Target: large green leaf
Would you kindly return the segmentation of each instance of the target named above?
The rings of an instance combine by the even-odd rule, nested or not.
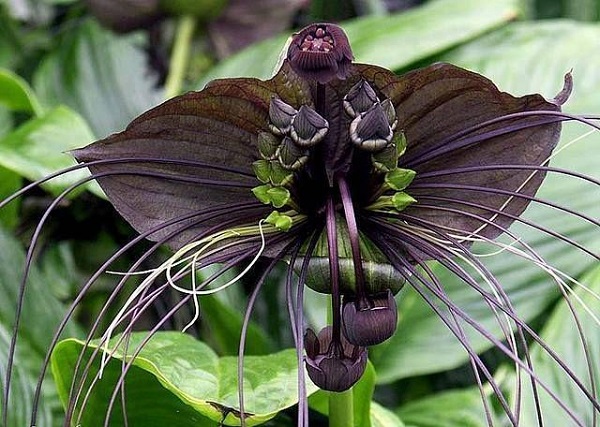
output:
[[[588,390],[592,390],[589,372],[589,368],[594,374],[596,400],[600,394],[600,364],[600,326],[598,318],[600,311],[600,267],[598,266],[581,280],[588,286],[589,291],[577,287],[575,294],[578,298],[571,298],[574,310],[580,321],[589,352],[589,362],[585,358],[580,335],[575,330],[573,315],[566,302],[560,302],[545,325],[541,335],[547,344],[556,352],[558,356],[580,379]],[[579,419],[583,426],[594,426],[593,417],[594,409],[588,399],[567,375],[538,344],[532,347],[532,359],[536,374]],[[573,421],[545,391],[541,391],[541,403],[544,419],[556,425],[575,425]],[[525,399],[522,409],[522,425],[536,425],[536,416],[529,388],[525,388]],[[597,417],[599,411],[595,410]]]
[[[561,88],[564,73],[573,67],[576,87],[572,98],[566,105],[567,111],[600,112],[600,100],[592,89],[600,86],[600,57],[587,54],[588,49],[573,49],[573,45],[583,46],[590,42],[590,50],[600,38],[600,26],[565,22],[539,23],[516,23],[462,47],[446,55],[444,59],[490,76],[501,89],[519,94],[539,92],[550,98]],[[371,353],[381,382],[388,382],[401,378],[449,369],[467,362],[467,352],[414,291],[408,291],[401,299],[399,308],[400,322],[395,336],[385,345]],[[541,314],[559,294],[554,281],[531,262],[505,252],[483,260],[509,295],[517,312],[522,319],[529,320]],[[550,174],[537,196],[596,218],[600,217],[599,188],[579,180]],[[548,263],[575,277],[593,263],[594,259],[564,243],[521,224],[514,224],[511,230],[538,251]],[[568,236],[596,253],[600,252],[600,234],[595,226],[570,215],[539,205],[532,204],[523,215],[527,219]],[[439,269],[438,274],[449,298],[480,322],[488,330],[499,337],[501,331],[493,314],[478,294],[449,274]],[[599,178],[599,173],[595,153],[600,142],[600,133],[596,132],[564,150],[550,164]],[[561,141],[563,146],[589,130],[577,124],[565,124]],[[493,345],[479,334],[471,330],[468,334],[471,343],[477,351],[483,351]],[[493,250],[475,245],[473,252],[486,253]]]
[[[359,19],[342,24],[348,35],[357,62],[371,63],[392,69],[399,69],[474,38],[515,18],[519,14],[516,0],[490,0],[483,2],[476,0],[436,0],[404,13],[385,16],[373,16]],[[257,44],[222,62],[201,79],[194,87],[200,90],[209,81],[217,78],[246,76],[266,79],[272,75],[281,50],[285,43],[287,35]]]
[[[476,388],[462,390],[455,390],[439,393],[405,405],[400,408],[396,411],[397,415],[408,425],[416,427],[488,427],[482,399],[480,391]]]
[[[133,367],[127,376],[126,387],[127,416],[130,425],[159,426],[171,425],[212,425],[216,422],[222,422],[226,425],[239,425],[237,381],[237,358],[228,356],[220,358],[205,344],[188,335],[176,332],[160,332],[153,336],[133,361]],[[287,350],[266,356],[247,356],[244,361],[245,411],[250,415],[247,419],[247,425],[256,425],[271,419],[280,411],[297,403],[297,358],[295,350]],[[122,370],[123,351],[121,346],[104,370],[102,378],[91,390],[87,404],[81,416],[81,424],[87,426],[102,426],[111,394]],[[56,380],[61,398],[67,400],[75,364],[80,353],[84,348],[84,342],[69,338],[59,344],[52,356],[52,370]],[[118,401],[112,413],[110,426],[123,426],[122,410]],[[145,337],[146,333],[134,333],[129,340],[129,355]],[[96,345],[85,347],[84,365],[88,361]],[[98,372],[100,361],[96,356],[92,365],[91,378]],[[205,417],[214,422],[207,424],[202,424],[201,420]],[[309,383],[309,395],[317,388]],[[89,379],[84,389],[89,387]]]
[[[41,113],[41,107],[33,92],[26,81],[21,78],[10,71],[5,69],[0,69],[0,103],[1,103],[7,106],[12,110],[29,112],[37,115]]]
[[[34,87],[43,104],[53,106],[64,103],[80,113],[90,124],[97,138],[124,128],[134,117],[163,100],[162,92],[156,88],[156,79],[149,70],[139,38],[129,38],[117,37],[92,21],[83,21],[64,35],[56,50],[51,53],[37,71],[34,81]]]
[[[55,331],[65,312],[65,308],[52,293],[47,285],[46,278],[34,267],[30,275],[25,294],[13,374],[12,378],[9,419],[8,427],[20,427],[29,424],[33,392],[46,350]],[[24,254],[21,245],[0,227],[0,300],[0,367],[0,384],[6,385],[6,372],[9,344],[15,319],[15,309],[24,261]],[[52,398],[47,399],[41,405],[36,426],[52,426],[52,409],[56,403]],[[65,332],[67,335],[74,336],[78,334],[78,329],[69,323]],[[45,396],[53,388],[49,382],[43,390]]]
[[[32,181],[40,179],[58,170],[75,165],[75,161],[66,151],[85,145],[93,140],[93,136],[86,123],[78,114],[65,107],[58,107],[39,117],[30,120],[20,127],[0,140],[0,166],[12,171]],[[87,170],[81,170],[57,178],[44,185],[55,193],[88,175]]]

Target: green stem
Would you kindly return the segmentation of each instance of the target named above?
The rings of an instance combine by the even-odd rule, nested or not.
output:
[[[182,87],[189,60],[191,44],[192,39],[196,26],[196,18],[190,15],[184,15],[179,20],[170,62],[170,69],[165,86],[165,97],[170,98],[180,94]]]
[[[329,392],[329,427],[353,427],[354,425],[353,390],[351,389],[340,393],[334,392]]]

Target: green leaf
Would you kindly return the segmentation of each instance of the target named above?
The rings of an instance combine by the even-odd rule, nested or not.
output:
[[[7,427],[19,427],[30,424],[30,416],[33,392],[44,356],[57,326],[64,316],[66,309],[56,298],[48,288],[46,278],[34,267],[30,275],[25,293],[13,375],[11,383],[11,393],[8,416],[9,422]],[[22,246],[0,227],[0,300],[0,367],[0,384],[6,385],[6,370],[9,344],[15,319],[15,307],[24,264],[24,255]],[[47,386],[42,389],[42,400],[36,425],[47,427],[52,425],[52,413],[56,403],[49,394],[52,390],[51,381],[46,381]],[[78,329],[69,323],[65,332],[70,335],[78,335]]]
[[[220,358],[205,344],[188,335],[176,332],[157,332],[145,345],[133,361],[133,366],[127,376],[126,401],[136,403],[127,405],[128,425],[160,426],[171,425],[198,425],[198,419],[206,418],[229,425],[239,425],[237,381],[237,357]],[[297,403],[297,358],[295,350],[286,350],[266,356],[248,356],[244,359],[245,411],[250,414],[246,421],[249,426],[260,424],[272,418],[280,411]],[[80,420],[81,425],[92,427],[103,425],[109,399],[122,369],[123,347],[120,346],[104,370],[102,378],[91,390],[88,401]],[[52,368],[62,401],[66,403],[75,365],[80,352],[84,351],[83,364],[88,362],[96,344],[85,347],[83,341],[69,339],[60,342],[52,356]],[[121,406],[118,399],[109,425],[114,426],[124,425]],[[128,347],[130,355],[146,337],[146,333],[135,333],[130,336]],[[90,382],[99,370],[100,358],[96,357],[92,363],[91,375],[87,379],[84,390],[90,388]],[[309,383],[308,388],[309,395],[317,389]],[[115,337],[112,341],[113,345],[119,337]]]
[[[3,167],[0,167],[0,200],[4,200],[4,199],[20,189],[22,181],[20,175]],[[8,229],[12,229],[17,225],[19,218],[19,209],[21,202],[20,198],[0,210],[0,226],[3,226]]]
[[[40,179],[58,170],[75,165],[75,161],[66,151],[88,144],[94,139],[86,123],[78,114],[65,107],[59,107],[38,118],[34,118],[0,140],[0,166],[12,171],[32,181]],[[61,176],[43,185],[55,193],[61,191],[69,185],[76,182],[89,174],[86,170],[81,170]]]
[[[40,105],[32,90],[26,81],[17,75],[6,69],[0,69],[0,102],[15,111],[22,111],[31,113],[38,115],[42,113],[42,110]]]
[[[376,402],[371,402],[371,427],[405,427],[405,425],[400,418],[391,411]]]
[[[589,55],[587,48],[573,49],[573,45],[580,45],[600,39],[600,26],[563,22],[516,23],[462,47],[446,55],[444,59],[491,77],[501,89],[519,94],[540,92],[550,99],[561,89],[565,72],[574,67],[575,89],[572,97],[565,106],[566,111],[600,112],[600,100],[592,88],[600,87],[600,57]],[[451,369],[467,362],[469,357],[463,347],[415,292],[409,289],[399,301],[400,322],[396,334],[386,343],[369,353],[377,369],[379,382],[386,383],[402,378]],[[551,278],[531,262],[505,252],[481,259],[503,287],[520,317],[527,322],[543,313],[559,295],[557,287]],[[514,223],[511,230],[534,248],[548,263],[575,278],[597,261],[568,245],[522,224]],[[598,188],[583,181],[550,173],[536,196],[595,218],[600,217],[600,209]],[[595,225],[538,204],[531,204],[522,217],[573,239],[595,253],[600,252],[600,235]],[[440,268],[436,272],[448,297],[497,337],[502,337],[498,322],[479,294]],[[598,178],[597,159],[589,153],[595,153],[600,142],[600,133],[595,132],[559,153],[551,162],[551,166],[560,167]],[[588,132],[589,128],[567,122],[563,127],[562,146]],[[469,340],[476,351],[481,352],[492,345],[479,334],[467,328]],[[476,244],[473,248],[474,253],[489,253],[495,250]]]
[[[392,69],[399,69],[472,39],[515,18],[518,14],[517,0],[489,0],[484,2],[476,0],[435,0],[401,14],[366,17],[342,24],[348,35],[357,62],[369,63]],[[272,75],[282,48],[288,35],[257,44],[222,62],[201,79],[194,87],[199,89],[215,78],[247,76],[265,79]]]
[[[546,323],[541,334],[542,339],[556,352],[558,356],[578,377],[588,390],[592,390],[589,368],[592,372],[595,380],[595,393],[600,395],[600,367],[597,362],[600,358],[600,338],[598,318],[600,310],[600,265],[593,269],[580,280],[587,288],[577,287],[574,294],[570,299],[576,315],[579,319],[589,352],[589,361],[586,360],[580,336],[575,327],[573,315],[566,302],[562,301],[556,308]],[[593,415],[597,411],[569,377],[538,344],[534,344],[531,349],[532,359],[536,374],[558,397],[579,419],[582,425],[593,426]],[[574,425],[574,422],[545,391],[540,391],[542,413],[545,420],[550,420],[557,425]],[[530,387],[525,387],[525,398],[522,408],[522,425],[535,425],[536,417]]]
[[[480,392],[478,388],[473,388],[462,390],[453,390],[435,394],[417,401],[406,404],[396,411],[397,415],[406,423],[411,426],[418,427],[486,427],[489,425],[486,419],[485,412]],[[492,419],[495,426],[497,422]]]
[[[221,295],[206,295],[199,298],[201,309],[201,313],[203,324],[210,331],[209,335],[216,345],[214,348],[219,350],[220,354],[231,355],[237,355],[238,351],[243,320],[243,311],[226,304],[222,300]],[[267,354],[273,350],[273,346],[263,330],[258,327],[254,322],[251,322],[248,329],[248,335],[246,339],[246,354],[253,355]]]
[[[139,33],[131,37],[118,37],[91,20],[80,22],[63,35],[57,47],[44,61],[34,76],[34,87],[43,104],[51,107],[61,104],[65,104],[77,111],[87,120],[97,137],[101,137],[123,128],[136,116],[163,100],[162,92],[156,88],[156,79],[147,67],[147,58],[143,51]]]

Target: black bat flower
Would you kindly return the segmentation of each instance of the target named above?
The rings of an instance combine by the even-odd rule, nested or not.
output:
[[[171,247],[176,254],[144,283],[150,283],[162,273],[170,274],[173,282],[194,269],[221,262],[224,270],[264,257],[271,260],[256,288],[256,293],[277,261],[285,261],[311,289],[332,295],[332,324],[318,333],[303,328],[301,286],[296,300],[289,294],[297,348],[305,357],[307,373],[317,386],[334,392],[348,389],[361,377],[367,362],[367,347],[384,341],[394,334],[398,315],[394,296],[406,283],[415,288],[436,311],[440,304],[449,310],[439,314],[468,351],[475,370],[491,384],[511,424],[518,425],[518,418],[485,366],[470,346],[460,325],[473,320],[450,301],[426,261],[437,260],[513,322],[516,333],[506,344],[491,338],[531,378],[534,389],[548,387],[537,379],[530,361],[519,357],[527,335],[539,341],[537,334],[521,321],[496,281],[469,249],[474,241],[489,242],[508,230],[530,203],[546,203],[535,196],[548,172],[566,173],[547,166],[560,137],[561,121],[570,120],[589,121],[560,112],[571,91],[571,77],[567,74],[563,90],[552,101],[535,94],[517,98],[501,91],[487,78],[449,64],[437,64],[399,76],[378,66],[353,63],[349,43],[341,28],[331,24],[313,24],[295,35],[280,71],[269,81],[246,78],[216,80],[203,90],[176,97],[136,118],[124,131],[73,152],[77,160],[89,169],[119,213],[145,238]],[[500,300],[479,285],[478,280],[457,259],[475,268],[501,295]],[[596,412],[600,405],[593,392],[580,385]],[[198,284],[186,299],[201,294],[210,281]],[[191,268],[171,272],[171,267],[184,264]],[[565,367],[566,372],[579,384],[579,380]],[[534,223],[528,225],[552,233]]]

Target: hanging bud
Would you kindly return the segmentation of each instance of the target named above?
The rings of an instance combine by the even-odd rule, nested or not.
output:
[[[389,338],[394,334],[397,323],[397,306],[391,291],[387,291],[370,297],[355,299],[345,297],[343,309],[343,318],[344,334],[350,343],[360,346],[369,346],[381,343]]]
[[[396,168],[398,161],[398,152],[396,144],[392,142],[389,144],[382,150],[373,154],[372,159],[373,165],[376,170],[380,172],[386,173]]]
[[[292,141],[289,137],[285,137],[277,151],[277,157],[281,166],[285,169],[294,171],[300,169],[308,160],[308,153]]]
[[[305,28],[300,32],[294,35],[287,52],[287,58],[292,68],[300,77],[310,80],[315,80],[323,84],[328,82],[335,78],[344,79],[348,76],[353,56],[347,36],[339,26],[332,24],[314,24]]]
[[[304,343],[307,355],[305,360],[308,374],[313,383],[323,390],[338,392],[345,391],[354,385],[361,377],[366,367],[368,349],[350,344],[342,335],[339,342],[335,342],[332,337],[332,327],[328,326],[320,331],[318,336],[309,328],[305,334]]]
[[[292,126],[290,132],[290,134],[293,140],[298,146],[306,148],[313,146],[321,141],[325,136],[329,127],[327,120],[325,119],[313,109],[307,106],[302,106],[292,120]]]
[[[274,135],[268,132],[260,132],[258,135],[258,146],[259,152],[262,158],[266,160],[273,160],[277,158],[277,149],[280,144],[280,139]]]
[[[293,118],[297,114],[297,110],[277,97],[272,97],[269,106],[269,120],[270,118],[269,129],[276,135],[282,135],[286,134],[290,131]]]
[[[379,100],[375,92],[368,82],[363,79],[353,86],[343,100],[343,105],[346,112],[352,117],[356,117],[365,112],[375,104],[379,102]]]
[[[353,143],[360,148],[366,151],[376,152],[383,149],[389,144],[393,137],[393,133],[388,121],[387,116],[381,105],[377,103],[364,113],[354,119],[350,126],[350,136]]]
[[[397,118],[395,109],[390,99],[385,99],[381,104],[382,108],[384,111],[388,120],[388,123],[392,131],[396,130],[397,122]]]

